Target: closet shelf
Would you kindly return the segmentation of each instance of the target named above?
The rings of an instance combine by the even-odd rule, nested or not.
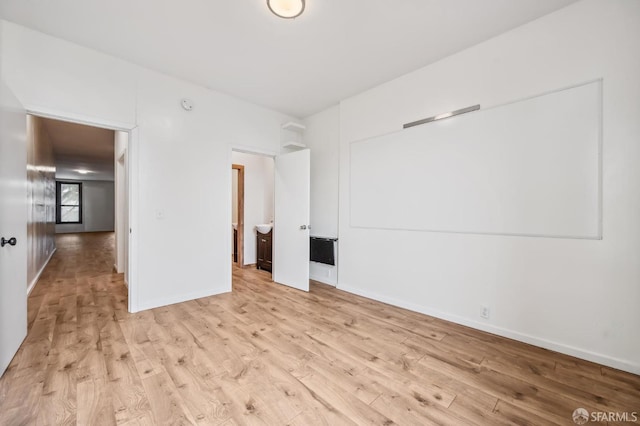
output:
[[[282,129],[287,130],[300,132],[306,130],[306,126],[300,123],[294,122],[288,122],[283,124],[282,125]]]
[[[283,142],[282,147],[289,148],[306,148],[306,146],[304,143],[296,141],[285,141],[287,142]]]

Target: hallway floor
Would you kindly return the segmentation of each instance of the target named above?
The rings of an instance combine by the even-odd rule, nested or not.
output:
[[[369,300],[313,282],[310,294],[272,283],[270,274],[262,271],[234,268],[234,292],[132,314],[127,313],[127,294],[122,275],[113,274],[113,233],[58,235],[58,250],[29,299],[29,334],[0,383],[0,425],[51,424],[108,425],[202,424],[207,425],[264,424],[268,425],[417,424],[573,424],[572,412],[580,406],[591,411],[618,412],[640,411],[640,377]]]

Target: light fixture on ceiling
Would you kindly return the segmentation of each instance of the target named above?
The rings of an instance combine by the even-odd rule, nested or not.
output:
[[[304,12],[305,8],[305,0],[267,0],[267,5],[270,11],[279,17],[286,19],[291,19],[295,18],[299,16]]]
[[[83,169],[76,169],[75,171],[80,174],[85,174],[94,173],[94,172],[89,170]]]

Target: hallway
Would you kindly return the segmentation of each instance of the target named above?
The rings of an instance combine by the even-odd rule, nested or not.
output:
[[[234,292],[132,314],[127,313],[127,293],[121,275],[113,274],[113,233],[57,235],[58,250],[29,299],[29,334],[0,383],[0,425],[62,424],[97,425],[225,424],[309,425],[322,424],[570,424],[573,409],[626,412],[637,410],[640,399],[640,377],[384,304],[312,282],[310,294],[272,283],[268,272],[234,268]]]
[[[90,424],[82,419],[85,398],[92,398],[91,392],[105,393],[107,388],[99,389],[106,381],[106,368],[112,340],[122,340],[122,334],[117,325],[117,320],[127,316],[127,293],[122,274],[113,274],[115,237],[113,232],[77,234],[57,234],[56,239],[57,250],[28,299],[28,335],[0,382],[0,424],[52,424],[67,423]],[[76,406],[81,410],[76,419]]]

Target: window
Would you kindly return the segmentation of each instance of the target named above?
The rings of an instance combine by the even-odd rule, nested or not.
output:
[[[82,184],[78,182],[56,182],[56,223],[61,224],[78,224],[82,223]]]

